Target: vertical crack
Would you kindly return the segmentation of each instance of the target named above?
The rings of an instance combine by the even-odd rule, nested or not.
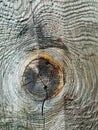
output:
[[[45,99],[43,99],[42,104],[42,110],[41,108],[42,112],[42,117],[44,114],[44,106],[45,102],[48,98],[48,94],[47,87],[48,89],[47,84],[46,86],[42,79],[39,73],[38,75],[39,77],[41,82],[42,82],[44,90],[45,90],[46,94]],[[45,117],[44,119],[44,130],[45,130]]]
[[[43,87],[46,93],[45,99],[43,99],[42,106],[42,116],[43,116],[44,104],[45,102],[48,98],[48,94],[47,87],[48,89],[47,84],[46,86],[42,79],[39,73],[38,75],[43,85]]]
[[[47,86],[44,86],[44,89],[46,93],[46,96],[42,103],[42,116],[43,116],[44,104],[45,102],[48,98]]]

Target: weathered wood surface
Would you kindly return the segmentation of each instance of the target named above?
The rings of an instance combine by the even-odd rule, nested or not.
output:
[[[0,130],[98,130],[98,0],[30,0],[0,0]],[[21,88],[20,80],[21,78],[21,70],[22,66],[31,52],[35,48],[48,48],[50,47],[63,48],[60,50],[52,51],[52,49],[49,49],[49,53],[53,53],[54,56],[58,51],[60,54],[60,58],[66,62],[65,73],[66,82],[62,90],[58,96],[52,99],[45,102],[44,111],[44,117],[41,113],[41,108],[42,102],[35,101],[24,92]]]

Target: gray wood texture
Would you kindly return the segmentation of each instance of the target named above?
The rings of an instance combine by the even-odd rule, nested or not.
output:
[[[0,0],[0,130],[98,130],[98,0],[29,0]],[[57,58],[64,68],[65,83],[61,92],[57,96],[52,99],[45,101],[44,108],[44,114],[42,117],[41,110],[42,102],[36,101],[27,94],[24,91],[21,87],[21,83],[22,69],[24,68],[24,64],[26,60],[34,55],[31,51],[35,49],[45,49],[46,52]]]

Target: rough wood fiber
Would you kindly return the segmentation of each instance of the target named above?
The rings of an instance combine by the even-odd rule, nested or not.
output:
[[[0,130],[98,130],[98,0],[30,0],[0,0]],[[65,84],[61,92],[57,96],[52,99],[46,101],[44,105],[44,115],[42,116],[41,112],[42,102],[36,101],[28,95],[26,95],[24,91],[21,87],[21,70],[23,65],[29,57],[30,58],[35,54],[31,51],[37,48],[38,49],[43,49],[57,59],[62,65],[64,69],[65,77]]]

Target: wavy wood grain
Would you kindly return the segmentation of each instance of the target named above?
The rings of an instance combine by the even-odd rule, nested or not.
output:
[[[33,0],[10,0],[0,0],[0,130],[98,130],[98,0]],[[42,117],[41,110],[42,102],[38,101],[34,101],[32,98],[25,94],[21,87],[21,70],[23,65],[28,58],[32,58],[32,56],[36,54],[31,51],[38,49],[44,49],[44,51],[50,54],[58,60],[62,65],[64,69],[66,82],[60,94],[52,99],[46,101],[44,105],[44,114]]]

